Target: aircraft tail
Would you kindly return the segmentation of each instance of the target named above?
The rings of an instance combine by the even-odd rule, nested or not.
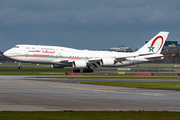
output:
[[[165,42],[169,33],[170,32],[159,32],[158,34],[149,41],[137,51],[136,52],[136,53],[141,54],[148,54],[146,55],[151,54],[160,54],[164,45]]]

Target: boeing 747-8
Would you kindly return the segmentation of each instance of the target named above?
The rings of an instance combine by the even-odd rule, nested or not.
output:
[[[64,47],[54,46],[32,45],[17,45],[3,53],[7,57],[15,60],[21,62],[35,63],[42,64],[40,63],[47,64],[52,64],[53,68],[58,68],[71,67],[76,68],[72,71],[75,72],[80,72],[79,68],[83,68],[83,72],[93,72],[93,69],[103,67],[116,67],[125,66],[129,65],[142,63],[150,61],[161,60],[164,58],[161,52],[162,49],[169,33],[170,32],[160,32],[148,42],[137,51],[132,53],[120,52],[101,51],[81,50]],[[17,68],[22,69],[21,65]],[[132,42],[136,42],[134,39]]]

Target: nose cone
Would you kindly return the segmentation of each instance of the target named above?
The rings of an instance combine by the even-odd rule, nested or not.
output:
[[[7,51],[2,54],[5,56],[7,56]]]
[[[3,54],[4,56],[9,57],[10,56],[9,51],[10,50],[5,51]]]

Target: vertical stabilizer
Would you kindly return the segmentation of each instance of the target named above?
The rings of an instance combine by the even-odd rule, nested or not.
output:
[[[164,45],[165,42],[169,33],[170,32],[160,32],[148,42],[137,51],[138,54],[152,54],[150,53],[154,54],[152,53],[160,54]]]

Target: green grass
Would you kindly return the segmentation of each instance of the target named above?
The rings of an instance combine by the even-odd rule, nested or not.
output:
[[[180,82],[173,82],[175,81],[169,82],[144,82],[128,81],[84,81],[86,82],[82,82],[80,83],[89,84],[93,84],[100,85],[111,86],[126,87],[140,88],[153,89],[171,90],[180,90]]]
[[[167,79],[180,79],[180,77],[141,77],[131,76],[133,77],[125,76],[121,77],[113,76],[108,77],[110,76],[89,76],[91,77],[83,76],[65,76],[67,75],[58,77],[54,76],[50,76],[52,75],[48,76],[44,76],[32,77],[29,78],[47,78],[62,79],[133,79],[131,80],[136,79],[152,79],[156,80],[156,79],[160,80]]]
[[[50,112],[46,111],[32,112],[25,112],[7,111],[1,111],[0,114],[0,120],[179,120],[180,118],[180,114],[179,112],[155,111],[141,111],[140,113],[137,111],[80,111],[68,112],[60,111]]]
[[[20,73],[24,72],[22,73],[27,72],[68,72],[74,70],[72,69],[66,68],[62,69],[58,69],[48,68],[31,68],[25,67],[21,70],[20,70],[15,67],[0,67],[0,73],[3,72],[16,72]]]
[[[175,68],[175,65],[180,65],[180,64],[164,64],[156,63],[158,64],[154,63],[142,63],[144,64],[140,64],[136,65],[138,64],[129,66],[131,67],[135,67],[139,66],[141,68],[154,68],[152,67],[157,68]],[[176,67],[176,68],[180,68],[180,67]],[[127,65],[127,67],[128,67],[128,66]]]
[[[28,75],[39,74],[37,75],[44,74],[51,74],[55,73],[53,74],[63,73],[65,74],[67,72],[71,72],[74,70],[71,68],[58,69],[48,68],[31,68],[25,67],[21,70],[17,69],[17,67],[1,67],[0,65],[0,75],[6,74],[13,75],[21,75],[25,74]],[[125,74],[123,74],[119,75],[117,71],[114,71],[117,73],[108,73],[108,70],[107,73],[80,73],[80,75],[89,76],[120,76],[118,77],[125,76],[135,76],[135,73],[140,71],[132,71],[134,72],[132,73],[125,72]],[[177,73],[169,73],[163,72],[165,73],[155,73],[155,76],[177,76]],[[153,73],[152,71],[145,71],[144,72],[148,72]],[[132,72],[131,70],[130,72]],[[82,69],[81,70],[82,72]],[[142,72],[144,71],[141,71]]]

